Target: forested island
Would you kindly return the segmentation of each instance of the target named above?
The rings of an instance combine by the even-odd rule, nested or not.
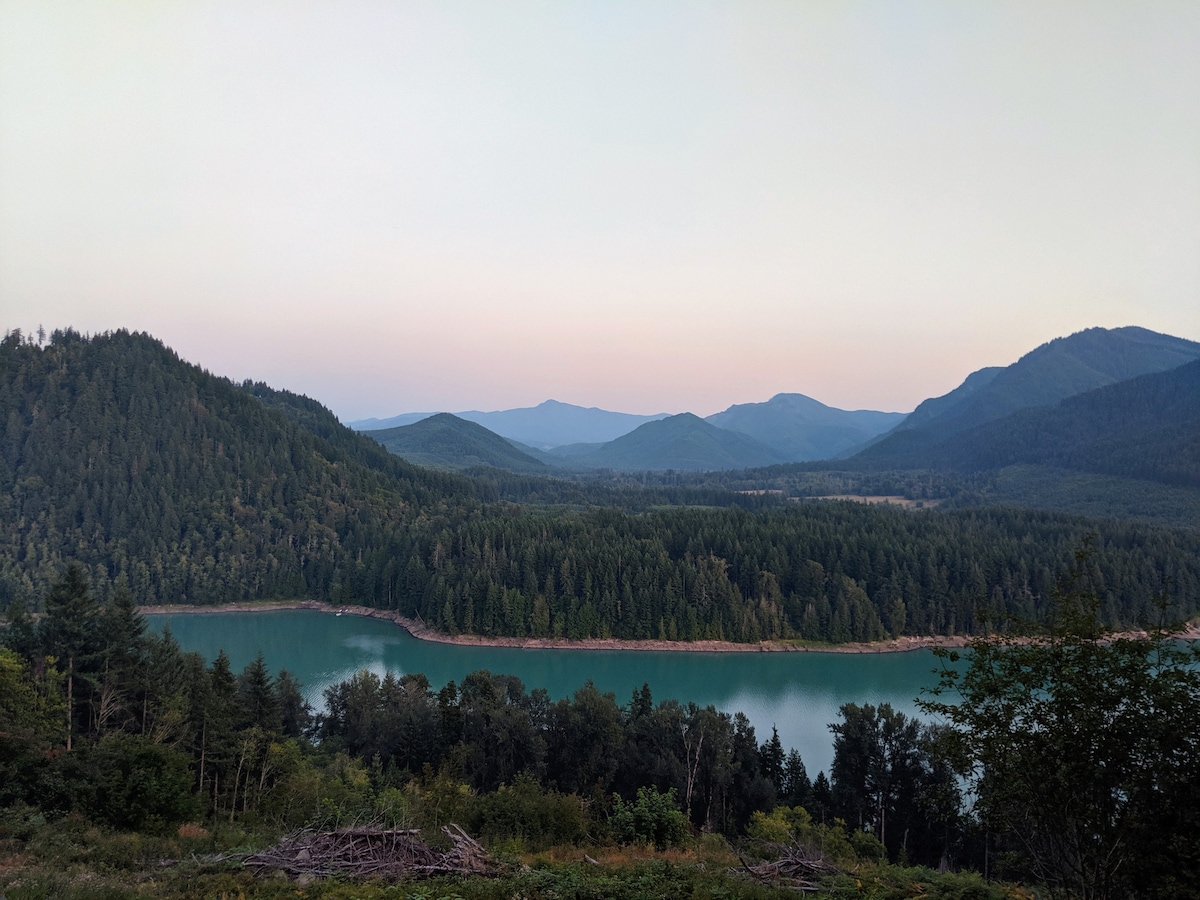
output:
[[[1085,896],[1173,896],[1198,873],[1200,695],[1194,659],[1167,636],[1200,606],[1200,544],[1195,527],[1113,514],[1099,516],[981,503],[977,472],[812,465],[719,475],[541,475],[488,469],[450,472],[414,466],[340,424],[320,403],[257,383],[233,383],[187,363],[152,337],[121,331],[88,337],[65,329],[40,342],[10,331],[0,343],[0,610],[0,852],[38,862],[0,879],[7,896],[95,896],[87,878],[103,881],[103,896],[277,895],[281,881],[257,879],[241,864],[288,832],[418,829],[431,840],[449,823],[467,829],[496,861],[490,880],[451,876],[422,884],[423,896],[774,896],[780,872],[838,896],[1020,896],[1020,883]],[[324,709],[309,709],[294,678],[259,661],[235,673],[224,655],[208,661],[147,630],[139,608],[157,603],[205,606],[274,600],[362,606],[416,619],[443,634],[522,638],[837,643],[949,635],[971,644],[971,666],[926,697],[937,724],[921,723],[884,706],[848,703],[830,724],[836,754],[830,772],[809,773],[799,755],[735,715],[655,696],[653,684],[621,699],[584,684],[559,701],[502,673],[474,672],[436,690],[423,676],[356,675],[326,691]],[[906,508],[811,498],[855,492],[906,495]],[[357,883],[355,896],[403,896],[419,888]],[[337,879],[300,885],[311,896],[340,896]],[[1072,834],[1069,852],[1046,837]]]

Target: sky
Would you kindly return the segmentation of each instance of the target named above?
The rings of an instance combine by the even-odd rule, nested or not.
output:
[[[346,421],[403,412],[527,407],[547,399],[636,413],[691,411],[700,415],[797,391],[839,408],[907,411],[985,365],[1007,365],[1042,342],[1089,327],[1136,325],[1200,341],[1200,4],[1193,2],[805,2],[429,2],[144,2],[0,0],[0,329],[145,330],[211,372],[312,395]]]

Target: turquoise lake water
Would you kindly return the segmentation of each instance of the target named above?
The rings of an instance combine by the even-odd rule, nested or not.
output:
[[[168,626],[182,647],[211,659],[223,648],[237,673],[261,652],[270,670],[288,669],[303,685],[306,697],[317,709],[323,706],[323,689],[364,669],[380,674],[425,673],[435,689],[478,669],[519,676],[528,690],[544,687],[554,699],[568,696],[588,679],[625,705],[635,689],[647,682],[656,701],[670,698],[747,714],[761,744],[777,726],[784,747],[799,749],[811,776],[830,767],[832,746],[828,724],[837,720],[839,707],[846,703],[888,703],[906,714],[917,714],[914,699],[936,682],[937,659],[927,649],[903,653],[851,654],[812,652],[766,652],[730,653],[528,649],[458,646],[417,640],[395,624],[383,620],[309,610],[148,615],[152,628]]]

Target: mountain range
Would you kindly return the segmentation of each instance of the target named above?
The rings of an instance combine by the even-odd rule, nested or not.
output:
[[[536,449],[547,449],[577,442],[602,443],[613,440],[648,422],[666,418],[668,414],[640,415],[609,411],[593,407],[586,408],[550,399],[536,406],[488,412],[474,410],[454,413],[457,418],[480,425],[501,436]],[[430,417],[433,413],[422,412],[402,414],[385,419],[366,419],[347,423],[350,428],[360,431],[374,431],[409,425]]]
[[[951,468],[973,470],[1004,465],[1064,458],[1061,451],[1035,451],[1034,422],[1040,435],[1054,435],[1059,446],[1078,446],[1082,434],[1094,434],[1096,442],[1116,439],[1096,432],[1096,422],[1132,421],[1129,414],[1107,406],[1124,402],[1123,392],[1102,393],[1088,401],[1059,408],[1060,402],[1144,376],[1170,372],[1200,357],[1200,344],[1136,327],[1111,329],[1093,328],[1043,344],[1007,367],[985,367],[970,374],[954,392],[922,402],[911,415],[864,410],[840,411],[799,393],[780,393],[764,403],[739,404],[703,419],[688,413],[671,416],[641,417],[550,401],[533,408],[477,414],[496,424],[495,434],[459,416],[426,417],[422,422],[366,433],[412,462],[453,469],[483,465],[529,473],[555,468],[577,470],[652,471],[706,471],[748,469],[790,463],[837,460],[847,469]],[[1184,426],[1166,421],[1171,416],[1159,395],[1146,388],[1142,418],[1156,416],[1153,437],[1143,434],[1139,441],[1167,439],[1165,428]],[[1080,423],[1076,410],[1091,409],[1092,422]],[[606,441],[585,438],[622,431]],[[1093,460],[1088,471],[1109,471]],[[1131,471],[1129,463],[1112,464],[1123,472]]]
[[[350,424],[413,463],[459,469],[483,464],[520,472],[536,471],[532,463],[561,468],[636,471],[739,469],[830,458],[857,448],[905,418],[901,413],[838,410],[801,394],[779,394],[767,402],[736,405],[704,419],[692,414],[641,416],[582,407],[551,400],[534,407],[485,413],[434,414],[416,413],[354,422]],[[522,454],[516,457],[496,443],[495,437],[505,439]]]
[[[805,395],[796,393],[780,393],[763,403],[738,404],[706,418],[711,425],[751,436],[774,450],[781,459],[791,462],[830,459],[858,447],[901,423],[907,417],[902,413],[863,410],[846,411],[830,407]]]

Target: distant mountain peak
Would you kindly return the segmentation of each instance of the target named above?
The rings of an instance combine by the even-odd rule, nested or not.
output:
[[[858,448],[903,420],[904,414],[872,411],[845,411],[828,406],[806,395],[798,393],[778,393],[766,402],[737,404],[706,419],[710,424],[749,436],[771,448],[784,460],[794,462],[833,458]]]
[[[784,461],[775,451],[749,436],[717,427],[691,413],[686,412],[642,424],[631,432],[586,453],[572,454],[569,461],[572,465],[628,471],[659,471],[671,469],[684,471],[745,469],[775,464]]]
[[[391,452],[413,463],[451,469],[462,469],[483,466],[528,473],[540,473],[546,470],[545,463],[517,449],[509,441],[478,424],[449,413],[438,413],[411,424],[366,433]]]
[[[1043,343],[1007,367],[991,367],[971,373],[958,388],[945,395],[922,402],[911,416],[859,456],[864,462],[904,464],[906,460],[916,463],[928,449],[956,434],[1024,409],[1053,405],[1069,397],[1146,374],[1166,371],[1200,358],[1200,344],[1136,326],[1127,326],[1114,329],[1090,328]]]

